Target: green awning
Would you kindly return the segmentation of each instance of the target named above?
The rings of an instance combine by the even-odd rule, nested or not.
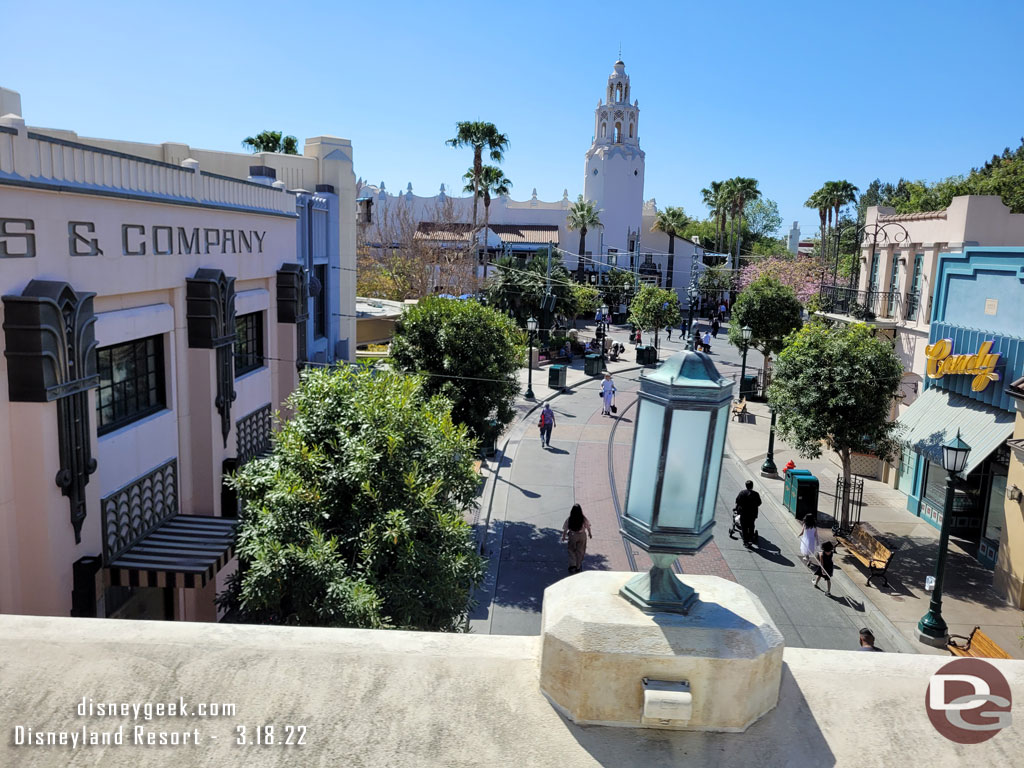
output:
[[[956,436],[958,429],[962,439],[972,447],[964,473],[965,476],[978,466],[1001,444],[1013,435],[1015,415],[946,390],[933,387],[924,391],[897,420],[903,428],[900,436],[913,450],[934,462],[941,463],[941,445]]]

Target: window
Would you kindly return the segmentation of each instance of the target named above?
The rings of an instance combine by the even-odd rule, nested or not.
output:
[[[154,336],[99,349],[97,355],[99,382],[97,393],[97,416],[98,434],[103,435],[165,408],[166,404],[164,376],[163,341],[161,336]]]
[[[314,277],[321,287],[314,299],[314,338],[324,338],[327,334],[327,317],[329,309],[327,300],[328,286],[327,272],[330,265],[317,263],[314,267]]]
[[[871,262],[869,290],[874,291],[878,290],[878,273],[880,257],[880,253],[877,252],[873,254]]]
[[[236,320],[236,338],[234,344],[234,365],[236,378],[264,366],[263,324],[261,311],[238,316]]]
[[[621,123],[617,122],[614,127],[613,134],[613,143],[621,143],[621,133],[622,129],[621,127]]]

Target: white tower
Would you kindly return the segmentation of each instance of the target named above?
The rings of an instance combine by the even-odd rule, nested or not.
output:
[[[618,59],[608,80],[605,97],[595,111],[594,142],[586,154],[584,192],[585,199],[595,202],[601,213],[603,236],[600,242],[587,246],[594,254],[614,250],[624,254],[628,253],[639,239],[642,215],[644,178],[644,152],[639,148],[638,131],[639,108],[637,100],[630,104],[630,81],[624,70],[624,62]],[[628,256],[624,255],[621,262],[628,266]]]

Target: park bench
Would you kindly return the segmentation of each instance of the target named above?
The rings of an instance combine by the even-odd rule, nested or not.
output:
[[[890,586],[886,576],[886,572],[896,553],[896,549],[891,549],[883,544],[864,528],[861,523],[856,523],[847,536],[841,534],[836,536],[838,542],[847,549],[849,553],[862,562],[869,570],[867,586],[873,578],[881,577],[888,588]]]
[[[738,401],[734,401],[731,409],[733,418],[738,419],[741,423],[745,423],[748,412],[747,406],[747,402],[745,398],[742,398]]]
[[[957,635],[950,635],[946,648],[955,656],[1010,659],[1012,657],[983,632],[977,625],[968,637]],[[952,638],[959,638],[966,642],[958,643]]]

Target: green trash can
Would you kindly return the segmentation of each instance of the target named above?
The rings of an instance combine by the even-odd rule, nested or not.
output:
[[[795,513],[795,509],[796,495],[795,491],[796,487],[796,477],[804,475],[811,475],[810,471],[806,469],[798,469],[794,468],[786,472],[784,478],[783,501],[783,506],[789,511]]]
[[[783,499],[784,506],[798,519],[802,519],[808,514],[818,515],[819,480],[806,469],[791,469],[786,474]]]
[[[585,357],[584,371],[587,376],[598,376],[602,374],[602,365],[601,356],[597,354],[590,354]]]
[[[554,389],[566,389],[567,373],[566,366],[561,364],[554,364],[549,367],[548,387]]]
[[[496,452],[496,445],[501,429],[500,425],[496,420],[490,419],[487,422],[487,429],[480,441],[480,449],[482,456],[486,458],[493,457]]]
[[[740,384],[740,396],[747,399],[752,399],[756,397],[758,385],[758,378],[756,374],[748,374],[743,376],[743,378]]]
[[[638,345],[636,349],[637,351],[637,363],[643,365],[652,365],[656,363],[657,357],[657,351],[655,347],[650,345]]]

